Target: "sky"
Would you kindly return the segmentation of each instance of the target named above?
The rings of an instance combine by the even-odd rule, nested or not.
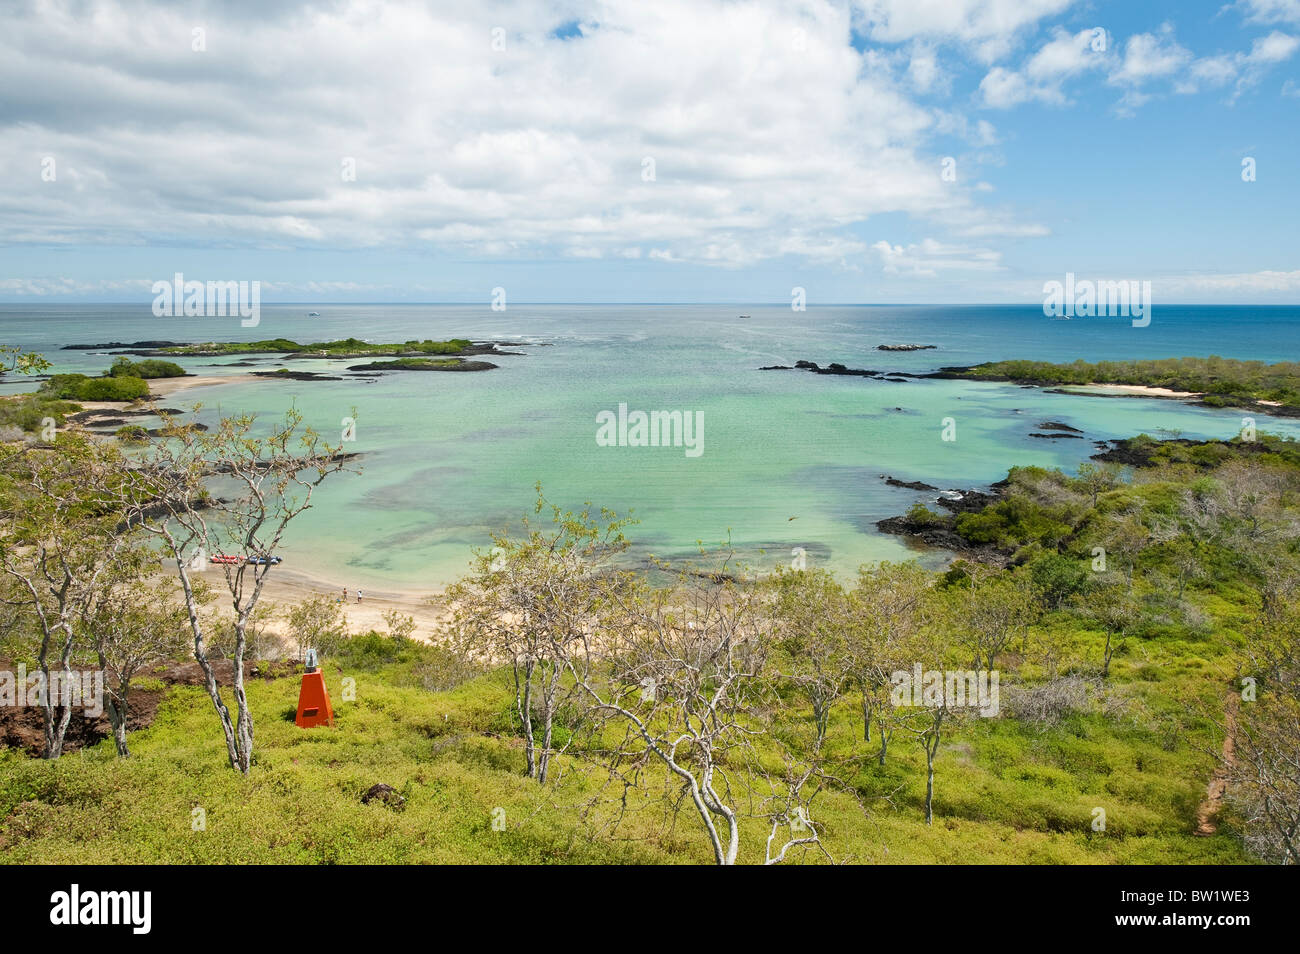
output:
[[[788,302],[799,287],[809,303],[1036,303],[1053,279],[1152,281],[1154,302],[1293,304],[1300,295],[1300,0],[1096,0],[686,0],[563,2],[183,2],[19,0],[0,6],[0,303],[150,301],[156,280],[260,281],[263,302],[489,302],[498,287],[510,302]]]

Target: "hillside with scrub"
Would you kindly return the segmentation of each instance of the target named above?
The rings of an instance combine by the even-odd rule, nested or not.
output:
[[[937,574],[911,563],[870,565],[848,581],[817,570],[740,567],[714,552],[690,566],[629,567],[624,558],[636,525],[603,510],[564,511],[544,501],[441,597],[446,623],[433,644],[412,640],[409,619],[391,613],[386,632],[351,633],[337,603],[324,599],[281,608],[250,604],[271,564],[226,565],[214,580],[160,562],[158,545],[179,555],[204,534],[230,533],[269,555],[310,490],[342,464],[291,417],[268,437],[254,438],[237,420],[204,434],[174,423],[166,438],[146,438],[125,470],[112,443],[61,435],[54,448],[9,445],[0,474],[6,624],[0,653],[31,668],[97,668],[104,673],[107,724],[98,736],[56,706],[40,712],[41,744],[0,749],[0,858],[6,862],[599,863],[1295,863],[1300,791],[1293,754],[1300,749],[1300,448],[1276,437],[1207,443],[1136,438],[1076,474],[1017,467],[990,496],[962,514],[912,511],[917,524],[938,523],[970,544],[966,557]],[[30,587],[33,547],[50,526],[76,527],[75,544],[60,554],[74,585],[60,602]],[[294,724],[300,657],[320,652],[336,724],[304,730]],[[215,503],[201,497],[202,480],[215,466],[245,488]],[[189,658],[215,678],[177,680],[175,662]],[[998,677],[959,695],[949,673]],[[279,479],[295,485],[294,503],[261,492]],[[267,616],[279,612],[289,638],[268,635]],[[67,489],[42,503],[34,487]],[[147,719],[131,708],[147,697]]]

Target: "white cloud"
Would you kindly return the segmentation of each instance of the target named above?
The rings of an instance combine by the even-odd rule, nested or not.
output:
[[[941,182],[927,147],[943,115],[914,103],[908,90],[939,89],[944,79],[930,44],[915,44],[903,79],[851,48],[849,8],[829,0],[783,5],[723,0],[602,0],[586,5],[581,36],[561,41],[551,31],[578,16],[573,4],[508,0],[485,11],[455,2],[328,0],[272,6],[102,0],[93,7],[93,25],[74,0],[35,1],[0,26],[0,167],[20,172],[0,178],[0,242],[156,244],[178,241],[261,247],[433,247],[457,254],[502,257],[627,256],[739,266],[782,255],[843,264],[866,253],[848,228],[880,213],[899,212],[934,221],[964,221],[979,217],[974,190]],[[976,38],[1000,36],[1066,4],[1061,0],[1035,0],[1033,17],[1006,3],[962,1],[961,29]],[[968,130],[977,141],[993,142],[993,128],[984,122]],[[491,25],[504,24],[505,50],[492,50]],[[56,160],[56,181],[39,178],[44,156]],[[195,24],[206,29],[206,52],[191,49]],[[346,158],[356,160],[355,182],[340,175]],[[654,160],[653,182],[643,178],[646,157]],[[907,32],[892,10],[884,20]]]
[[[1258,83],[1267,68],[1292,56],[1300,46],[1300,39],[1274,30],[1266,36],[1254,39],[1249,53],[1223,54],[1197,60],[1191,65],[1187,77],[1175,84],[1175,91],[1181,93],[1196,93],[1202,87],[1222,87],[1235,80],[1235,88],[1228,102],[1234,101],[1243,92]]]
[[[1013,45],[1017,34],[1033,26],[1046,17],[1061,13],[1069,7],[1074,0],[856,0],[856,6],[871,38],[882,42],[895,43],[917,38],[958,41],[971,45],[979,58],[989,63],[1006,54]]]
[[[1196,60],[1189,69],[1189,81],[1179,87],[1179,92],[1196,92],[1199,83],[1214,87],[1222,86],[1236,78],[1238,70],[1237,58],[1225,54]]]
[[[919,93],[925,94],[930,92],[937,86],[942,84],[944,78],[933,47],[918,43],[913,46],[909,54],[908,76],[911,86]]]
[[[1256,39],[1253,43],[1251,52],[1245,58],[1248,62],[1262,64],[1280,62],[1290,57],[1300,45],[1300,39],[1274,30],[1268,36]]]
[[[1241,9],[1249,22],[1274,23],[1283,22],[1300,23],[1300,0],[1238,0],[1237,7]]]
[[[1073,35],[1059,28],[1054,31],[1053,39],[1038,50],[1025,66],[1025,72],[1029,78],[1044,81],[1077,75],[1088,70],[1102,67],[1106,62],[1105,52],[1110,48],[1110,36],[1101,28],[1081,30]]]
[[[1191,58],[1191,54],[1174,40],[1170,26],[1166,24],[1158,34],[1147,33],[1137,34],[1129,38],[1125,45],[1123,59],[1119,67],[1111,73],[1110,80],[1114,83],[1139,86],[1153,79],[1166,78],[1178,72]]]
[[[1061,105],[1067,101],[1061,85],[1067,79],[1090,70],[1103,68],[1109,64],[1109,36],[1102,30],[1086,29],[1073,34],[1058,28],[1050,41],[1043,45],[1026,63],[1022,71],[1018,72],[995,66],[982,80],[980,90],[984,105],[993,108],[1009,108],[1024,102],[1035,101]]]
[[[988,249],[944,244],[928,237],[919,243],[905,246],[891,244],[883,239],[871,245],[880,260],[884,274],[917,277],[934,277],[947,272],[977,273],[1001,271],[1001,253]]]
[[[1001,67],[993,67],[980,83],[980,92],[984,105],[997,109],[1005,109],[1034,100],[1052,103],[1064,103],[1064,97],[1059,89],[1051,86],[1031,84],[1021,73]]]
[[[1281,292],[1300,292],[1300,270],[1281,271],[1277,270],[1262,270],[1258,272],[1184,275],[1164,278],[1152,282],[1154,287],[1172,294],[1182,294],[1199,291],[1208,292],[1235,292],[1255,294]]]

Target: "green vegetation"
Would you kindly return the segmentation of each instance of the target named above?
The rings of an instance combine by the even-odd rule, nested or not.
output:
[[[588,815],[582,811],[608,781],[606,771],[570,754],[555,757],[563,780],[545,788],[525,775],[508,670],[479,676],[446,691],[439,680],[453,663],[438,649],[367,633],[325,664],[337,725],[303,731],[293,724],[298,679],[254,680],[247,686],[258,733],[258,750],[249,779],[229,771],[207,697],[198,687],[173,687],[149,728],[131,733],[131,759],[115,759],[111,740],[54,763],[0,750],[0,859],[9,864],[42,863],[710,863],[694,821],[684,815],[670,828],[671,812],[652,802],[608,832],[618,808],[602,802]],[[1178,710],[1166,700],[1178,684],[1135,684],[1136,721],[1112,720],[1099,711],[1071,712],[1055,724],[1004,719],[978,720],[939,755],[936,825],[923,823],[925,757],[916,745],[897,740],[882,771],[872,761],[853,772],[852,791],[823,793],[814,812],[838,860],[871,863],[1153,864],[1242,863],[1248,858],[1230,831],[1199,839],[1188,830],[1208,767],[1194,744],[1213,742],[1208,732],[1178,736]],[[828,735],[836,753],[857,755],[863,746],[855,705],[841,704],[832,711]],[[760,863],[767,827],[763,819],[742,819],[740,863]],[[359,797],[376,783],[391,784],[406,800],[401,812]],[[1091,831],[1092,808],[1107,805],[1108,832]],[[343,678],[356,679],[356,701],[343,702]],[[203,809],[205,831],[193,831],[195,807]],[[644,786],[664,786],[663,775],[653,775]]]
[[[187,373],[182,367],[172,362],[155,359],[147,359],[135,362],[124,356],[118,356],[106,373],[109,377],[132,377],[144,379],[166,378],[183,376]]]
[[[1080,361],[1064,364],[1022,360],[991,362],[951,372],[952,376],[979,380],[1010,381],[1023,384],[1058,385],[1117,384],[1150,386],[1201,394],[1204,403],[1218,407],[1250,405],[1263,401],[1276,402],[1288,409],[1300,410],[1300,363],[1248,361],[1211,356],[1207,358],[1186,357],[1173,359],[1089,362]]]
[[[51,376],[42,386],[41,391],[50,397],[58,400],[123,402],[148,399],[150,393],[148,385],[142,378],[127,376],[90,377],[82,374],[57,374]]]
[[[57,398],[42,392],[0,397],[0,428],[15,428],[28,433],[38,433],[45,427],[46,419],[53,419],[56,427],[62,426],[67,415],[81,410],[80,406],[75,403]]]
[[[359,371],[401,370],[430,371],[478,371],[495,369],[496,365],[485,361],[468,361],[461,358],[444,358],[440,359],[405,357],[384,361],[379,361],[353,366],[348,370]]]
[[[273,353],[291,355],[298,357],[328,357],[343,358],[371,356],[428,355],[459,355],[472,348],[472,342],[467,339],[408,341],[404,343],[377,344],[351,337],[341,340],[303,344],[282,338],[248,342],[206,342],[160,349],[159,353],[173,355],[200,355],[205,356]]]
[[[183,368],[172,362],[151,359],[135,362],[124,356],[119,356],[100,378],[81,374],[54,374],[41,386],[40,393],[45,400],[98,401],[131,401],[148,399],[150,393],[147,379],[178,377],[186,374]]]
[[[116,429],[114,435],[120,442],[133,444],[143,443],[147,437],[147,429],[139,425],[124,425]]]

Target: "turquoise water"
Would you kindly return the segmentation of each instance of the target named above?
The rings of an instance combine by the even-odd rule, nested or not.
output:
[[[1167,400],[1059,395],[1007,385],[944,381],[891,382],[756,369],[802,359],[876,369],[921,372],[946,365],[1014,357],[1059,361],[1202,355],[1278,360],[1300,359],[1300,308],[1157,307],[1150,327],[1133,329],[1126,319],[1046,320],[1038,307],[826,306],[795,313],[784,307],[736,306],[512,306],[502,314],[481,306],[308,305],[263,306],[260,326],[244,330],[234,318],[154,318],[145,306],[0,306],[3,341],[46,353],[60,370],[99,371],[112,360],[105,355],[57,350],[64,344],[138,339],[235,340],[283,336],[305,341],[355,336],[374,341],[457,336],[527,342],[522,356],[494,358],[500,369],[480,374],[396,373],[368,382],[241,381],[193,392],[168,404],[205,403],[201,416],[250,411],[269,418],[295,403],[312,425],[336,439],[354,406],[364,473],[331,478],[287,539],[285,565],[364,589],[441,586],[463,570],[473,549],[530,508],[538,480],[551,500],[569,508],[588,501],[637,516],[635,556],[678,557],[730,538],[741,558],[758,567],[790,562],[792,547],[804,547],[809,564],[849,573],[861,562],[914,555],[900,539],[877,533],[874,522],[936,495],[886,486],[882,473],[952,489],[988,484],[1016,463],[1072,469],[1095,450],[1091,440],[1178,431],[1189,437],[1229,437],[1241,430],[1241,413],[1194,408]],[[703,412],[703,455],[689,459],[681,447],[604,447],[596,445],[596,414],[624,403],[632,410]],[[1045,419],[1083,428],[1087,439],[1047,441],[1027,437]],[[247,372],[226,358],[183,362],[190,371],[206,374]],[[908,342],[939,345],[934,351],[878,353],[876,344]],[[1259,428],[1300,437],[1298,421],[1258,418]],[[296,366],[319,371],[341,370],[354,361],[304,361]],[[943,418],[956,420],[956,441],[941,441]],[[259,367],[286,366],[276,358]]]

